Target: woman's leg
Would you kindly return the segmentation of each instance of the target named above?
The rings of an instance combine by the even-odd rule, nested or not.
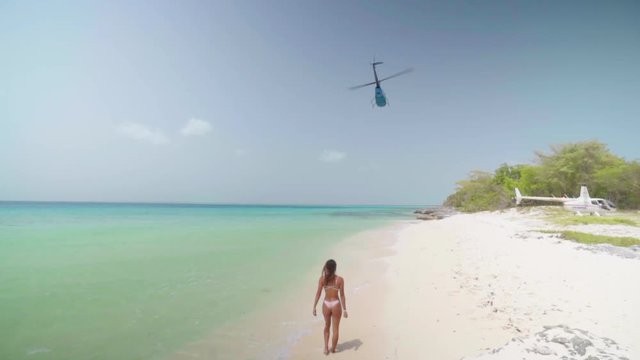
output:
[[[342,314],[342,308],[340,302],[334,306],[331,312],[333,332],[331,352],[336,352],[336,349],[339,337],[339,326]]]
[[[330,332],[331,320],[331,308],[330,310],[324,302],[323,303],[323,313],[325,321],[324,334],[324,354],[327,355],[329,354],[329,350],[328,345]]]

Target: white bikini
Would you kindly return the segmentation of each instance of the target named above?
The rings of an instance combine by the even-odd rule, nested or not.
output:
[[[330,300],[324,299],[324,304],[330,309],[334,308],[336,305],[340,304],[340,300],[338,299]],[[328,285],[328,284],[324,286],[325,291],[325,295],[328,288],[338,290],[339,292],[339,287],[337,284],[337,277],[336,275],[334,282],[336,282],[332,285]]]

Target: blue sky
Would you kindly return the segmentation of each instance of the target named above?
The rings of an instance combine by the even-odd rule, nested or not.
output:
[[[440,203],[470,170],[491,170],[502,163],[532,162],[534,150],[546,150],[550,144],[597,139],[628,160],[640,158],[640,21],[639,1],[467,1],[417,2],[367,1],[228,1],[107,1],[0,1],[0,200],[143,201],[239,203],[426,204]],[[383,83],[391,107],[371,109],[372,87],[349,92],[348,87],[373,80],[369,63],[374,55],[386,63],[379,68],[382,76],[413,66],[415,72]]]

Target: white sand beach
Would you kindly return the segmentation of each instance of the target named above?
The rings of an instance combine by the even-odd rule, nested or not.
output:
[[[636,278],[640,272],[640,249],[613,249],[609,246],[586,246],[534,231],[559,227],[547,224],[533,213],[512,210],[501,213],[460,214],[438,221],[413,221],[380,231],[372,240],[371,234],[346,240],[336,251],[338,273],[346,278],[349,318],[342,320],[339,351],[328,358],[347,359],[548,359],[565,357],[569,359],[640,359],[640,282]],[[287,356],[293,359],[323,359],[322,322],[316,319],[311,331],[299,336]],[[615,235],[633,236],[639,229],[631,226],[615,225]],[[582,231],[609,232],[604,226],[587,225],[570,227]],[[310,285],[308,306],[310,314],[313,291]]]

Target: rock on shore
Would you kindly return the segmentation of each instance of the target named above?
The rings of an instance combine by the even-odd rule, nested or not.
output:
[[[413,212],[418,220],[439,220],[452,215],[456,213],[455,209],[444,207],[437,207],[433,208],[418,209]]]

